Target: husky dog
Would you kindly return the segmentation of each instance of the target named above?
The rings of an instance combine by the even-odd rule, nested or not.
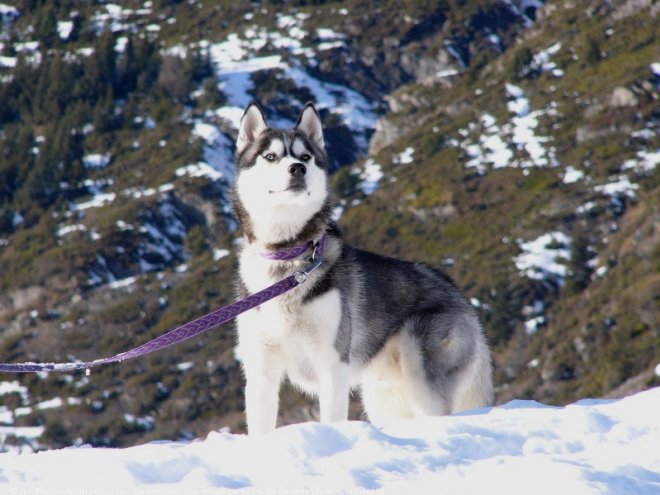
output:
[[[426,265],[397,260],[366,252],[346,245],[331,218],[333,199],[329,191],[326,156],[321,120],[314,106],[308,102],[293,129],[275,129],[268,126],[259,105],[251,102],[242,118],[236,146],[237,175],[233,186],[233,206],[244,233],[245,243],[240,256],[238,289],[241,296],[254,293],[309,265],[314,245],[323,239],[323,262],[302,285],[238,317],[238,351],[242,359],[246,381],[245,397],[248,433],[260,435],[276,427],[280,384],[285,377],[304,391],[319,397],[321,422],[347,420],[350,388],[359,387],[365,411],[371,423],[382,424],[392,419],[430,415],[442,415],[493,404],[490,354],[476,313],[447,275]],[[267,254],[301,246],[309,247],[295,259],[277,260]]]

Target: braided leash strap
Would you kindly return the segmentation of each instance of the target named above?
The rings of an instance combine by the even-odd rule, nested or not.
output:
[[[323,239],[321,239],[314,249],[313,263],[303,270],[295,273],[264,289],[247,297],[176,328],[156,338],[128,351],[110,357],[87,362],[63,363],[0,363],[0,372],[14,373],[23,372],[88,370],[93,367],[135,358],[172,346],[212,329],[228,321],[249,310],[281,295],[306,281],[308,275],[321,264],[323,251]]]
[[[70,371],[91,368],[97,366],[114,362],[120,362],[148,354],[177,344],[214,328],[257,306],[274,298],[290,290],[299,284],[294,274],[271,286],[246,298],[224,307],[174,329],[148,342],[130,350],[111,357],[88,362],[64,363],[0,363],[0,372]]]

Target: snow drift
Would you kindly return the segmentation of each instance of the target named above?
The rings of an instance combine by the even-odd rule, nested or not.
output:
[[[453,493],[569,493],[660,494],[660,387],[620,400],[586,400],[564,407],[552,407],[532,401],[513,401],[503,405],[452,416],[398,421],[380,429],[364,422],[347,422],[328,425],[309,423],[284,427],[260,438],[213,431],[204,439],[187,442],[155,442],[122,450],[81,447],[35,453],[0,453],[0,493],[224,493],[238,488],[250,493]]]

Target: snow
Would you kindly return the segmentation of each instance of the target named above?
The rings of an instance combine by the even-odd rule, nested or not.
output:
[[[48,409],[61,408],[63,405],[63,401],[61,398],[58,397],[38,403],[35,407],[39,410],[44,410]]]
[[[12,21],[16,19],[20,16],[19,10],[12,6],[0,2],[0,18],[2,22],[4,29],[7,29]]]
[[[621,196],[625,196],[634,199],[636,195],[635,191],[639,188],[639,184],[631,183],[629,178],[625,175],[623,175],[606,184],[599,185],[594,187],[595,191],[614,198]]]
[[[107,3],[104,7],[105,12],[101,10],[95,12],[91,19],[94,25],[95,31],[101,31],[107,26],[112,32],[127,31],[132,29],[132,23],[128,22],[131,18],[139,16],[147,16],[151,14],[152,10],[150,6],[150,2],[146,2],[141,9],[134,10],[127,8],[123,8],[119,5],[111,3]],[[149,24],[146,28],[148,32],[154,29]],[[137,22],[143,22],[136,19]]]
[[[115,51],[118,53],[124,53],[129,40],[128,41],[128,37],[124,36],[121,36],[116,38]]]
[[[533,240],[528,242],[519,242],[522,253],[514,258],[514,262],[519,271],[530,279],[541,280],[549,278],[556,279],[561,283],[566,274],[566,268],[565,263],[570,257],[570,246],[571,240],[566,234],[557,231],[544,234]]]
[[[77,49],[76,52],[77,53],[84,57],[89,57],[93,55],[94,53],[94,48],[88,47],[84,47]]]
[[[370,195],[378,189],[379,182],[384,176],[381,166],[372,159],[368,159],[364,164],[361,171],[358,171],[361,182],[356,186],[366,195]]]
[[[190,369],[194,366],[194,362],[190,361],[189,362],[185,362],[177,364],[176,366],[177,370],[182,371],[186,371]]]
[[[469,168],[476,168],[481,175],[486,172],[485,164],[490,164],[495,168],[500,168],[512,165],[512,161],[514,156],[510,146],[505,142],[501,136],[503,132],[497,124],[495,119],[492,115],[485,113],[480,116],[479,120],[482,130],[478,139],[478,143],[471,143],[467,140],[463,141],[462,146],[469,158],[464,165]],[[466,135],[470,132],[476,129],[476,124],[471,124],[468,129],[459,131]]]
[[[335,222],[339,222],[339,221],[343,214],[345,210],[345,203],[343,200],[342,203],[336,206],[332,209],[331,215],[331,219]]]
[[[21,214],[20,212],[14,212],[12,218],[12,223],[13,227],[16,227],[24,223],[24,218]]]
[[[393,158],[394,163],[401,164],[408,164],[413,163],[414,159],[414,155],[415,149],[411,147],[407,147],[405,150],[400,153],[394,155]]]
[[[544,50],[536,54],[533,58],[531,65],[531,67],[538,70],[543,73],[549,72],[556,77],[560,77],[564,75],[563,70],[559,69],[556,63],[551,60],[551,56],[557,54],[561,48],[561,42],[556,42],[556,43]]]
[[[18,394],[21,398],[24,401],[28,400],[28,388],[22,385],[17,381],[9,382],[5,381],[0,383],[0,397],[10,394]]]
[[[60,226],[56,232],[56,237],[60,238],[71,233],[78,231],[83,232],[87,231],[87,227],[82,224],[76,224],[72,225],[66,225]]]
[[[111,156],[109,154],[91,153],[93,154],[88,154],[83,157],[83,163],[86,169],[102,169],[108,166],[111,160]]]
[[[215,112],[218,117],[227,121],[236,129],[240,128],[240,123],[243,115],[245,111],[245,107],[235,106],[225,106],[217,109]]]
[[[141,187],[135,187],[129,188],[123,191],[122,190],[122,195],[126,197],[130,197],[134,199],[139,199],[156,195],[157,191],[153,188],[146,188],[139,186]]]
[[[200,42],[200,48],[207,50],[216,70],[220,89],[227,97],[227,103],[216,110],[215,114],[230,123],[234,128],[238,129],[243,112],[254,96],[252,74],[258,71],[277,69],[281,72],[275,75],[279,79],[292,79],[298,88],[308,88],[319,111],[326,109],[339,116],[355,133],[357,143],[364,152],[367,148],[369,136],[375,127],[376,119],[374,103],[350,88],[320,80],[310,75],[305,69],[299,57],[315,58],[312,47],[303,47],[302,40],[308,39],[307,33],[302,27],[307,14],[278,14],[276,21],[277,26],[282,32],[266,30],[257,26],[249,26],[241,33],[230,33],[224,41],[216,43]],[[326,28],[320,28],[316,36],[329,46],[318,47],[326,50],[345,39],[344,35]],[[282,117],[270,116],[269,123],[275,126],[288,126],[294,123]],[[262,50],[268,45],[280,50],[280,54],[263,54]],[[305,102],[300,102],[301,108]]]
[[[584,172],[575,168],[572,166],[568,166],[565,171],[563,181],[565,184],[569,184],[577,182],[584,178]]]
[[[233,153],[232,155],[233,144],[231,139],[223,133],[214,125],[200,121],[196,121],[192,130],[193,136],[201,138],[205,143],[203,149],[204,159],[204,163],[216,173],[209,174],[218,178],[224,177],[228,183],[232,181],[234,174]],[[201,171],[197,173],[206,174]]]
[[[345,39],[345,35],[343,33],[339,33],[331,29],[327,28],[316,28],[316,34],[319,39],[323,41],[329,41],[341,39]]]
[[[652,151],[641,150],[637,152],[637,158],[625,161],[621,168],[624,170],[632,170],[638,173],[651,174],[660,162],[660,149]]]
[[[217,261],[230,255],[230,251],[226,249],[214,249],[213,252],[213,261]]]
[[[540,328],[546,324],[546,316],[538,316],[524,322],[525,332],[529,335],[536,333]]]
[[[62,40],[67,40],[72,32],[74,26],[73,21],[58,21],[57,26],[58,34]]]
[[[546,136],[539,135],[538,130],[540,116],[557,116],[556,104],[552,103],[546,108],[532,111],[529,100],[521,88],[512,84],[506,84],[507,108],[513,115],[509,121],[500,127],[493,115],[486,113],[481,115],[478,122],[472,122],[465,128],[458,131],[463,140],[459,143],[466,156],[464,166],[468,168],[476,168],[479,174],[486,174],[489,165],[493,168],[514,167],[525,168],[536,167],[559,166],[554,147],[544,145],[551,139]]]
[[[512,140],[518,149],[524,149],[530,157],[530,161],[524,161],[521,167],[540,166],[556,166],[558,165],[552,149],[546,150],[544,144],[549,138],[537,135],[536,130],[539,124],[538,118],[546,112],[542,111],[531,111],[529,100],[525,96],[521,88],[511,84],[506,84],[506,91],[509,97],[507,104],[508,110],[516,115],[510,120],[513,127],[512,134]]]
[[[10,68],[14,68],[15,67],[17,63],[17,59],[16,57],[6,56],[0,56],[0,67]]]
[[[33,453],[0,453],[0,484],[17,493],[74,492],[101,490],[106,493],[224,493],[242,488],[244,493],[440,493],[483,493],[493,490],[507,495],[573,493],[585,494],[655,494],[660,490],[660,414],[660,387],[618,400],[585,400],[563,407],[550,407],[534,401],[516,400],[503,405],[450,416],[395,421],[381,428],[359,421],[330,424],[306,423],[283,427],[259,438],[214,431],[204,438],[191,441],[160,441],[123,449],[79,447]],[[148,426],[154,418],[126,415],[123,421]],[[31,432],[36,439],[40,430]]]
[[[133,276],[131,276],[126,278],[112,282],[108,284],[108,287],[112,289],[117,289],[124,288],[128,287],[132,285],[137,281],[137,277]]]
[[[650,65],[650,68],[653,74],[656,76],[660,77],[660,62],[655,62]]]
[[[94,194],[91,200],[70,205],[70,211],[81,211],[86,210],[92,208],[99,208],[114,202],[116,197],[116,193],[111,192],[109,193],[102,193]]]
[[[223,175],[205,162],[199,162],[196,164],[192,164],[181,167],[176,170],[175,173],[177,177],[187,176],[192,177],[204,177],[214,181],[221,179]]]

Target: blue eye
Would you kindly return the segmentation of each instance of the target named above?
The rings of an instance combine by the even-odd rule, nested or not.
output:
[[[309,161],[311,158],[312,157],[308,154],[304,154],[300,156],[300,159],[304,161]]]
[[[268,154],[264,156],[264,160],[265,159],[270,162],[271,162],[275,161],[276,157],[275,154],[271,153],[268,153]]]

